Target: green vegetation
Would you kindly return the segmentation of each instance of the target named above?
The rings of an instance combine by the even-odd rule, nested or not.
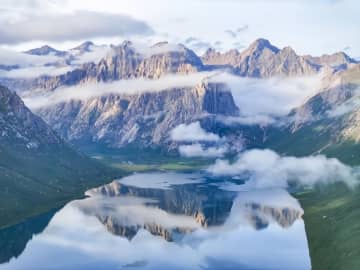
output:
[[[134,172],[157,171],[161,170],[185,172],[204,169],[214,161],[206,158],[191,158],[191,159],[182,157],[175,153],[164,152],[159,149],[139,149],[132,147],[127,147],[120,149],[96,148],[97,149],[83,148],[81,150],[86,152],[86,154],[108,166],[130,173]]]
[[[19,222],[29,217],[48,211],[53,208],[60,207],[68,201],[81,197],[87,189],[103,184],[110,181],[115,177],[123,176],[125,173],[119,170],[111,169],[83,155],[76,152],[65,145],[61,145],[47,146],[47,149],[30,149],[18,148],[13,144],[4,144],[0,146],[0,228],[8,226]]]
[[[360,187],[354,190],[350,190],[342,184],[336,184],[296,194],[305,212],[304,217],[310,252],[313,270],[340,270],[338,269],[355,270],[360,269]],[[302,156],[314,154],[323,154],[329,157],[334,157],[347,164],[352,166],[360,164],[360,144],[350,141],[340,141],[333,138],[337,127],[340,123],[330,123],[325,120],[306,126],[293,133],[286,131],[271,131],[269,143],[265,147],[270,148],[287,155]]]
[[[340,270],[338,269],[355,270],[360,269],[360,250],[359,246],[360,240],[360,189],[351,190],[342,184],[335,184],[330,186],[307,191],[301,193],[295,194],[305,211],[304,218],[313,270]]]

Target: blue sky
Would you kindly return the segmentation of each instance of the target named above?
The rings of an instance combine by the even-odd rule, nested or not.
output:
[[[0,9],[3,31],[0,26],[0,46],[18,49],[25,49],[45,43],[61,48],[68,48],[85,39],[90,39],[100,43],[118,43],[125,39],[134,39],[149,42],[155,42],[163,40],[179,43],[184,43],[200,52],[209,46],[224,50],[231,48],[241,49],[259,37],[267,38],[275,45],[282,47],[290,45],[300,54],[309,54],[318,55],[342,50],[354,57],[360,57],[360,36],[357,31],[360,24],[360,2],[355,0],[236,0],[184,0],[180,1],[156,0],[16,0],[16,6],[12,0],[1,0]],[[77,16],[76,27],[67,24],[71,16]],[[111,21],[105,18],[111,12]],[[59,33],[56,37],[52,32]],[[54,18],[49,23],[49,18]]]

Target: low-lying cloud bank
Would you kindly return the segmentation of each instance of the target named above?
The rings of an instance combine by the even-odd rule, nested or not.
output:
[[[97,63],[107,55],[111,53],[113,49],[109,46],[102,46],[90,45],[87,51],[81,51],[76,49],[72,49],[66,52],[64,56],[57,56],[51,52],[46,55],[34,55],[22,52],[13,51],[0,48],[0,65],[2,65],[6,68],[0,70],[0,77],[9,78],[16,78],[25,79],[41,77],[45,75],[50,76],[54,76],[61,75],[80,67],[82,64],[89,63]]]
[[[206,158],[222,157],[225,155],[228,150],[227,147],[223,146],[215,147],[209,147],[207,148],[202,145],[198,143],[194,144],[188,145],[183,145],[179,146],[179,152],[182,156],[189,157],[208,157]]]
[[[213,133],[206,132],[201,126],[199,121],[186,125],[187,124],[182,124],[176,127],[170,132],[170,136],[173,141],[191,142],[200,141],[207,141],[212,142],[219,141],[220,137],[217,135]]]
[[[53,55],[32,55],[21,52],[18,52],[2,48],[0,48],[0,65],[11,66],[25,67],[32,66],[40,66],[61,61],[62,59],[63,58]]]
[[[8,71],[2,70],[0,70],[0,77],[7,78],[11,78],[16,79],[14,78],[27,79],[34,78],[46,75],[49,76],[55,76],[59,75],[64,74],[73,70],[76,67],[68,66],[59,67],[53,66],[34,66],[30,67],[16,69],[13,69]]]
[[[231,90],[236,104],[240,110],[240,117],[231,119],[228,123],[235,123],[247,125],[260,124],[264,125],[276,123],[276,118],[285,116],[293,109],[301,105],[308,98],[314,95],[321,87],[321,80],[322,74],[307,77],[285,78],[271,78],[267,79],[247,78],[237,76],[226,73],[222,73],[211,77],[210,82],[223,82],[227,84]]]
[[[199,73],[195,73],[187,75],[171,75],[165,76],[157,80],[145,79],[145,78],[129,80],[122,80],[109,83],[88,83],[83,85],[67,87],[61,87],[50,93],[41,93],[36,96],[23,97],[24,101],[29,108],[34,109],[50,106],[55,104],[72,100],[87,100],[91,98],[112,94],[129,95],[133,95],[148,92],[158,92],[173,88],[189,87],[193,87],[204,79],[212,74],[208,72],[203,72]]]
[[[213,175],[236,176],[241,176],[248,180],[242,188],[246,189],[273,188],[288,188],[290,183],[294,182],[301,185],[328,184],[338,182],[343,182],[351,187],[357,184],[359,179],[359,174],[355,172],[352,168],[345,165],[333,158],[327,158],[321,155],[317,156],[311,156],[299,158],[293,157],[283,157],[270,150],[251,150],[240,154],[235,162],[232,163],[227,160],[217,160],[215,164],[211,166],[206,170]]]

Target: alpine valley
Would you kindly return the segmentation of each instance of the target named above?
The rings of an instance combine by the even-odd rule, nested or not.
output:
[[[203,244],[210,248],[213,235],[232,232],[233,226],[245,223],[255,230],[271,231],[272,226],[281,228],[290,235],[304,221],[306,240],[299,242],[299,262],[289,261],[280,267],[276,262],[271,269],[310,269],[302,246],[308,245],[312,269],[360,269],[359,229],[360,208],[357,167],[360,163],[360,63],[343,52],[320,56],[298,55],[291,47],[279,48],[264,39],[258,39],[242,51],[234,50],[222,52],[210,49],[200,56],[184,45],[162,42],[151,46],[129,41],[116,45],[97,45],[89,41],[66,51],[57,50],[47,45],[19,53],[0,64],[0,228],[0,248],[0,262],[14,262],[11,257],[20,257],[13,267],[20,270],[23,250],[26,259],[26,242],[31,250],[41,247],[41,241],[31,238],[45,229],[48,238],[58,228],[65,235],[70,234],[60,217],[69,216],[82,225],[97,221],[96,229],[105,228],[111,234],[135,243],[144,235],[160,238],[167,244],[179,241],[184,245],[191,239],[198,243],[190,247],[201,253],[206,263],[215,265],[214,269],[227,258],[223,253],[217,260],[200,248]],[[244,268],[236,268],[241,264],[230,265],[227,269],[266,269],[256,259],[241,263]],[[169,269],[189,269],[193,266],[168,263],[175,250],[169,249],[169,259],[161,264]],[[157,270],[150,256],[137,261],[133,264]],[[286,205],[273,204],[272,196],[281,196]],[[128,246],[129,256],[135,256],[137,248]],[[77,238],[86,237],[89,231],[78,231]],[[18,235],[15,242],[9,241],[8,236]],[[197,236],[196,230],[210,230]],[[113,198],[124,199],[118,206]],[[83,197],[86,191],[86,199],[70,202]],[[53,217],[54,213],[66,204],[64,208]]]

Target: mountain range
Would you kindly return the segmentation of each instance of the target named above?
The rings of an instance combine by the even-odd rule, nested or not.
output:
[[[117,46],[96,45],[90,42],[86,42],[68,51],[61,51],[45,46],[21,53],[36,58],[25,65],[21,62],[10,65],[1,65],[0,82],[7,87],[0,87],[0,152],[0,165],[6,188],[0,191],[12,207],[17,207],[15,192],[23,193],[24,203],[34,203],[33,195],[26,193],[36,185],[37,196],[36,203],[61,193],[61,199],[93,185],[91,180],[106,177],[108,170],[71,148],[83,149],[93,145],[108,149],[116,149],[134,146],[138,149],[164,149],[168,152],[178,152],[181,146],[200,146],[200,150],[216,149],[214,156],[230,153],[237,153],[240,149],[257,147],[262,148],[269,147],[283,153],[298,155],[322,153],[337,157],[346,162],[353,163],[360,159],[357,149],[360,138],[360,121],[358,101],[360,66],[358,62],[342,52],[318,57],[297,55],[290,47],[279,49],[264,39],[258,39],[242,52],[234,50],[223,53],[210,49],[201,56],[182,45],[174,45],[164,42],[147,47],[127,41]],[[234,93],[247,85],[233,89],[227,81],[220,81],[216,79],[219,74],[229,74],[233,77],[261,81],[275,78],[283,80],[317,76],[321,82],[319,88],[286,114],[274,117],[276,123],[245,123],[240,121],[245,109],[237,103]],[[31,73],[33,76],[22,76],[24,70],[38,70],[39,66],[51,70],[50,74]],[[180,139],[173,136],[175,129],[181,130]],[[197,130],[188,129],[198,122]],[[26,107],[20,97],[29,105],[32,112]],[[12,181],[15,176],[19,181]]]
[[[69,51],[60,51],[47,46],[27,51],[25,54],[47,57],[56,56],[58,61],[47,65],[71,67],[71,70],[59,75],[43,75],[30,78],[1,78],[2,83],[16,90],[29,104],[33,111],[41,117],[65,140],[78,146],[91,144],[95,144],[110,148],[122,148],[132,144],[140,148],[165,148],[169,150],[175,149],[180,143],[173,141],[170,135],[173,129],[182,124],[188,125],[198,120],[206,132],[216,133],[230,144],[241,138],[245,148],[271,146],[280,150],[291,144],[300,137],[308,146],[298,153],[295,149],[294,154],[309,154],[323,151],[331,141],[356,141],[358,137],[356,109],[335,114],[330,112],[336,108],[349,107],[348,103],[353,104],[357,94],[359,65],[357,61],[342,52],[318,57],[297,55],[291,47],[280,49],[271,44],[268,40],[258,39],[242,52],[235,50],[221,53],[211,49],[201,56],[182,45],[174,45],[164,42],[147,47],[127,41],[119,45],[98,46],[88,41]],[[282,125],[261,124],[257,123],[252,125],[235,122],[229,125],[218,119],[238,118],[244,110],[234,101],[234,89],[230,89],[226,81],[218,82],[212,78],[224,72],[240,78],[253,78],[257,80],[270,80],[274,78],[305,78],[318,75],[322,81],[318,89],[301,104],[276,120]],[[70,98],[66,97],[69,92],[73,95],[83,90],[95,88],[87,98],[80,97]],[[175,82],[169,83],[169,75],[173,78],[188,78],[193,83]],[[320,129],[324,137],[321,142],[316,142],[320,135],[312,131]],[[102,57],[97,56],[97,61],[88,55],[101,51]],[[46,98],[40,105],[31,106],[31,101],[37,101]],[[286,134],[286,140],[277,138]],[[81,57],[88,60],[90,62],[81,62]],[[72,64],[80,61],[80,65]],[[151,83],[159,83],[156,87]]]

